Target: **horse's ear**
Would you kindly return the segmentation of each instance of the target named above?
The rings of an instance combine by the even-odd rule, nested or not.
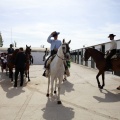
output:
[[[27,49],[27,44],[26,47]]]
[[[65,43],[65,39],[63,39],[63,45]]]
[[[31,48],[31,45],[30,46]]]
[[[71,39],[68,43],[69,45],[71,43]]]

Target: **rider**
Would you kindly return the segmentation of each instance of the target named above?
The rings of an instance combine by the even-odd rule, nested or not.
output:
[[[116,54],[117,44],[115,40],[114,41],[114,37],[117,36],[113,34],[109,34],[108,38],[111,40],[110,47],[110,49],[105,52],[109,52],[109,53],[106,58],[106,64],[107,62],[106,67],[107,70],[111,69],[112,65],[111,64],[111,60],[112,56]]]
[[[43,61],[45,61],[45,58],[49,53],[48,49],[46,47],[45,51],[45,55],[43,57]]]
[[[8,56],[7,57],[7,61],[10,62],[10,61],[13,62],[13,60],[11,61],[9,57],[13,54],[14,51],[13,46],[11,43],[10,46],[7,50]]]
[[[46,64],[49,58],[57,53],[58,49],[61,45],[62,44],[60,40],[58,40],[58,36],[60,33],[55,31],[53,32],[49,35],[49,36],[47,40],[47,42],[51,44],[51,50],[50,55],[46,61],[45,62],[44,66],[46,69]],[[46,75],[48,72],[48,70],[45,70],[43,74],[43,76],[48,76]],[[52,36],[54,39],[51,39]]]
[[[12,54],[14,51],[13,46],[14,45],[10,44],[10,48],[7,49],[8,54]]]

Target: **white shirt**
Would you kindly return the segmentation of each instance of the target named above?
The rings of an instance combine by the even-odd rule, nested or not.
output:
[[[110,49],[108,51],[115,49],[117,49],[117,42],[115,40],[111,40],[110,47]]]
[[[4,58],[3,63],[7,63],[7,60],[5,59]]]

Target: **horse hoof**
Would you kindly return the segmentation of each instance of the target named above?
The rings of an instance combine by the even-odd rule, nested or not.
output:
[[[68,80],[64,78],[63,81],[64,82]]]
[[[47,92],[46,97],[49,97],[49,94]]]
[[[56,91],[54,91],[54,94],[56,94]]]
[[[57,101],[57,104],[62,104],[61,101]]]
[[[101,88],[102,90],[104,86],[101,86]]]
[[[101,85],[97,85],[99,86],[97,87],[101,89]]]
[[[30,79],[27,81],[30,82]]]
[[[99,86],[99,89],[103,89],[103,86]]]
[[[120,90],[120,86],[115,89]]]

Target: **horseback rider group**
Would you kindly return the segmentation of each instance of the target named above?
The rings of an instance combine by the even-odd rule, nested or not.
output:
[[[43,74],[43,76],[48,77],[49,71],[49,66],[51,62],[54,57],[52,57],[56,55],[59,48],[62,44],[61,40],[58,40],[58,34],[59,36],[60,32],[53,31],[55,32],[53,32],[48,36],[47,41],[47,42],[51,44],[51,48],[50,55],[45,62],[44,67],[46,69]],[[111,42],[110,43],[110,48],[105,52],[107,52],[106,63],[106,67],[105,69],[106,71],[112,69],[112,67],[111,60],[112,56],[116,54],[117,47],[117,43],[114,39],[115,36],[117,36],[113,34],[109,34],[108,38],[109,38]],[[23,59],[24,63],[21,64],[25,64],[25,57],[22,53],[23,53],[23,48],[20,48],[19,50],[19,54],[16,56],[22,56],[22,57],[18,57],[19,58],[21,59],[18,60],[17,60],[15,65],[16,65],[15,83],[14,86],[15,88],[17,85],[17,77],[20,70],[19,67],[16,66],[19,66],[19,60],[20,62],[22,58],[23,57],[24,60]],[[13,45],[11,43],[10,46],[7,50],[8,56],[9,56],[10,54],[11,56],[14,51]],[[66,64],[64,64],[65,66],[65,72],[67,76],[70,76],[69,70]],[[23,70],[22,68],[21,77],[23,80]],[[21,86],[23,85],[23,81],[22,79]],[[120,91],[120,86],[116,89],[119,89]],[[50,39],[53,37],[55,39]],[[44,55],[44,59],[45,61],[45,57]],[[8,59],[7,59],[8,61],[10,60]],[[4,62],[6,62],[5,59]],[[47,53],[47,48],[46,51]],[[45,55],[47,54],[46,52]]]

